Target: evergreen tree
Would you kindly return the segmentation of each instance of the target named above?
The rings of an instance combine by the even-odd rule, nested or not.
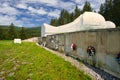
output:
[[[10,26],[9,27],[7,35],[8,33],[8,39],[12,40],[13,39],[17,36],[16,35],[15,28],[13,23],[12,22]]]
[[[103,4],[101,4],[99,13],[104,16],[104,17],[106,20],[110,20],[111,21],[113,17],[112,16],[112,8],[113,10],[112,6],[113,8],[112,1],[113,0],[105,0],[105,3]]]
[[[76,7],[74,11],[74,19],[75,19],[80,16],[81,13],[82,15],[82,11],[78,8],[77,4]]]
[[[63,18],[59,17],[58,20],[58,24],[57,22],[58,26],[60,25],[63,25],[64,23]]]
[[[105,0],[105,3],[103,4],[101,4],[99,13],[103,15],[106,20],[112,21],[117,25],[115,26],[120,26],[120,0]]]
[[[113,0],[113,11],[112,9],[113,17],[113,21],[116,25],[117,27],[120,26],[120,0]]]
[[[113,4],[112,0],[106,0],[105,3],[105,9],[104,16],[106,20],[108,20],[112,21],[113,17],[112,13],[113,14],[112,12],[113,8]]]
[[[84,6],[83,10],[80,10],[76,4],[76,8],[75,8],[74,12],[70,13],[66,10],[65,9],[61,10],[60,17],[57,19],[51,19],[51,20],[50,24],[54,26],[58,26],[66,24],[73,21],[75,19],[80,16],[83,12],[88,11],[92,11],[92,9],[90,3],[86,1]]]
[[[0,40],[4,40],[8,39],[7,36],[8,38],[7,30],[9,29],[4,29],[0,28]]]
[[[59,21],[60,26],[61,25],[65,24],[65,10],[63,9],[60,14]]]
[[[22,27],[20,31],[20,38],[23,39],[21,40],[26,39],[26,35],[24,27]]]
[[[85,11],[90,11],[91,13],[92,9],[91,4],[90,3],[86,1],[82,11],[83,14]]]
[[[101,11],[97,12],[104,16],[105,11],[105,7],[104,4],[101,4],[100,6],[100,10]]]
[[[70,22],[70,14],[66,9],[64,15],[65,22],[64,23],[66,24]]]
[[[74,14],[73,11],[70,15],[70,22],[74,21]]]
[[[51,19],[50,25],[57,26],[58,22],[58,20],[56,19]]]
[[[54,23],[53,19],[51,19],[50,24],[51,25],[55,24]]]
[[[0,40],[4,39],[3,38],[3,31],[0,27]]]

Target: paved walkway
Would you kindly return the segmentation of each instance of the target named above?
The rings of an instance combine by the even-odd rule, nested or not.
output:
[[[38,37],[33,37],[28,39],[22,40],[25,42],[38,42]]]
[[[64,61],[68,61],[74,66],[78,69],[84,71],[85,73],[90,75],[94,77],[92,78],[95,78],[95,80],[120,80],[120,79],[117,78],[113,76],[108,73],[104,72],[103,70],[97,69],[87,64],[83,64],[83,63],[77,60],[72,58],[73,57],[66,56],[63,54],[59,52],[52,50],[48,48],[44,47],[45,49],[53,53],[54,54],[55,54],[60,57],[64,59],[66,60]],[[38,43],[37,45],[39,46]]]

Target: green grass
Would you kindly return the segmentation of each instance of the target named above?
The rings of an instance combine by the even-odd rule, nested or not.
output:
[[[68,62],[52,53],[42,48],[35,45],[35,43],[29,43],[25,42],[21,44],[15,44],[11,41],[0,41],[0,78],[4,78],[6,80],[91,80],[92,78],[84,73],[85,72],[81,71],[78,70]]]

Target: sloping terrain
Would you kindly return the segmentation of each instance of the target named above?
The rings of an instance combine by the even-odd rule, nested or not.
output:
[[[39,47],[34,43],[22,42],[22,44],[14,44],[13,41],[0,41],[0,80],[91,80],[91,77],[87,75],[82,71],[80,71],[70,63],[50,52],[41,47]]]

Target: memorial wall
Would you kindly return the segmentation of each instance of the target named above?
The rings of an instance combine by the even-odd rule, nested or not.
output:
[[[91,12],[85,12],[72,22],[65,25],[59,26],[56,27],[51,25],[45,24],[41,27],[41,36],[42,38],[40,43],[47,47],[51,49],[56,50],[66,55],[72,55],[83,61],[100,69],[104,70],[109,73],[120,78],[120,62],[116,59],[118,59],[118,54],[120,54],[120,28],[115,28],[115,24],[114,23],[110,21],[106,21],[103,16],[97,13]]]

